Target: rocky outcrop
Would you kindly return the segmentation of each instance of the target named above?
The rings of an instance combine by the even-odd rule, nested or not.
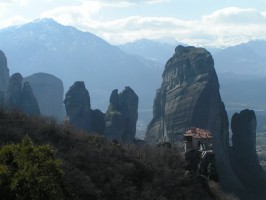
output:
[[[219,84],[214,65],[213,58],[209,52],[202,48],[177,46],[175,50],[175,54],[167,61],[163,75],[163,81],[160,89],[157,90],[153,109],[153,119],[149,124],[145,136],[145,140],[150,143],[165,142],[173,143],[180,139],[179,135],[191,127],[196,127],[209,130],[213,134],[214,140],[214,147],[217,168],[220,179],[220,184],[228,191],[243,191],[244,187],[235,175],[230,163],[229,130],[229,125],[226,111],[219,92]]]
[[[28,115],[35,116],[39,116],[41,114],[40,111],[38,103],[33,93],[33,91],[29,83],[30,82],[25,82],[22,89],[20,101],[20,105],[22,112]]]
[[[252,199],[265,199],[266,193],[266,174],[260,165],[256,151],[256,119],[254,111],[246,109],[239,113],[235,113],[232,118],[231,124],[231,128],[233,133],[232,139],[231,160],[233,169],[238,178],[243,184],[247,188],[252,191],[256,194],[256,198]]]
[[[31,87],[29,83],[27,82],[24,83],[23,88],[22,87],[22,82],[23,78],[20,73],[16,73],[11,76],[6,93],[5,100],[5,108],[10,111],[13,110],[19,111],[32,116],[38,116],[40,115],[40,111],[37,100],[36,99],[34,95]]]
[[[87,90],[83,81],[76,81],[70,88],[66,94],[65,93],[65,97],[64,102],[67,115],[68,118],[70,123],[77,128],[79,128],[85,130],[89,132],[91,131],[91,109],[89,92]]]
[[[3,91],[0,91],[0,109],[3,108],[4,108],[4,104],[5,94]]]
[[[177,133],[182,133],[192,126],[206,129],[213,133],[220,133],[221,129],[221,121],[224,110],[220,96],[218,79],[215,71],[213,58],[209,52],[202,48],[188,47],[178,46],[175,50],[175,54],[167,61],[163,75],[163,81],[161,87],[157,92],[154,102],[154,116],[147,129],[145,140],[151,143],[155,143],[159,141],[175,142]]]
[[[16,73],[12,75],[9,81],[8,88],[7,88],[5,101],[6,107],[9,110],[20,110],[21,97],[21,93],[22,83],[23,78],[20,73]]]
[[[38,102],[42,116],[51,116],[60,121],[64,119],[64,114],[63,110],[64,108],[63,103],[63,99],[64,91],[63,82],[58,78],[52,75],[45,73],[36,73],[23,79],[24,82],[28,81],[30,84],[32,88],[34,94]]]
[[[64,102],[68,118],[70,123],[77,128],[82,129],[90,133],[97,133],[105,135],[107,138],[129,143],[134,141],[136,132],[136,124],[138,116],[138,97],[133,90],[129,87],[125,87],[122,93],[118,94],[118,90],[114,90],[111,95],[110,100],[110,104],[106,113],[107,114],[102,113],[99,109],[92,110],[90,104],[90,98],[89,93],[85,87],[84,82],[78,81],[73,84],[67,93],[66,93]]]
[[[129,143],[134,141],[136,132],[136,124],[138,117],[138,97],[134,91],[130,87],[126,87],[119,95],[117,89],[112,91],[110,98],[110,104],[107,111],[105,115],[105,134],[108,138],[115,139],[119,141],[127,142]]]
[[[91,131],[96,133],[104,135],[102,134],[104,134],[105,126],[105,114],[98,109],[96,109],[91,111],[91,125],[92,125],[91,129],[92,129]]]
[[[5,92],[7,88],[10,76],[9,78],[9,70],[7,66],[7,59],[4,53],[0,50],[0,91]]]

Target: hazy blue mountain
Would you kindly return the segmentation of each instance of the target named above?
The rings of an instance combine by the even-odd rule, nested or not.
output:
[[[140,55],[148,59],[156,61],[163,64],[164,65],[167,61],[174,53],[174,48],[180,44],[182,44],[176,41],[174,45],[172,40],[171,44],[160,40],[154,40],[142,39],[131,43],[128,43],[121,45],[118,46],[119,48],[127,53],[135,55]]]
[[[233,109],[234,108],[242,108],[265,109],[266,111],[266,92],[264,92],[266,85],[266,77],[262,77],[253,75],[245,75],[233,73],[219,73],[219,79],[221,91],[221,95],[223,99],[226,104],[226,107]]]
[[[239,74],[258,75],[266,75],[266,58],[264,54],[265,54],[266,48],[266,41],[250,41],[250,42],[226,48],[215,53],[213,55],[215,62],[216,69],[218,72],[230,72]]]
[[[109,101],[109,97],[113,89],[120,89],[129,86],[134,89],[140,99],[140,107],[149,109],[151,108],[156,89],[158,88],[161,81],[161,76],[164,66],[151,60],[143,58],[139,56],[130,55],[124,52],[117,47],[111,45],[102,39],[88,32],[82,32],[73,27],[68,26],[64,26],[51,19],[38,20],[19,26],[14,26],[0,30],[0,47],[5,53],[8,59],[8,65],[11,73],[18,72],[25,76],[40,72],[50,73],[61,79],[64,83],[65,91],[76,81],[81,80],[85,82],[92,98],[92,108],[100,108],[104,110],[107,106]]]

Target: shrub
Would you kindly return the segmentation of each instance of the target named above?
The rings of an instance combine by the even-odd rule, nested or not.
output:
[[[53,151],[49,145],[34,146],[30,138],[26,135],[20,144],[12,144],[6,145],[1,147],[0,152],[0,186],[1,198],[10,200],[14,199],[29,200],[33,199],[36,200],[43,200],[47,199],[51,200],[56,199],[63,199],[62,180],[63,172],[61,168],[61,162],[55,158]]]

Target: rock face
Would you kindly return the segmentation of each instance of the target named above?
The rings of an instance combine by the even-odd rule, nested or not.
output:
[[[99,110],[97,109],[91,111],[91,122],[92,128],[91,126],[92,132],[98,133],[103,135],[104,134],[105,126],[105,114]]]
[[[23,79],[24,82],[28,81],[30,84],[33,90],[33,92],[38,102],[42,116],[51,116],[55,117],[59,121],[63,120],[64,116],[63,108],[63,99],[64,91],[63,82],[58,78],[52,75],[45,73],[36,73]]]
[[[66,110],[67,115],[69,119],[69,122],[77,128],[79,128],[87,131],[91,131],[91,109],[89,92],[87,90],[83,81],[78,81],[73,84],[65,95],[65,99],[64,102]]]
[[[92,111],[90,104],[90,98],[89,93],[85,87],[85,83],[81,81],[77,81],[72,85],[67,93],[66,93],[64,102],[69,122],[77,128],[82,129],[88,132],[92,132],[102,134],[106,136],[107,138],[129,143],[134,141],[136,132],[136,124],[138,116],[138,97],[133,90],[129,87],[125,87],[122,93],[118,94],[118,90],[113,90],[110,99],[110,104],[106,113],[106,115],[97,109]]]
[[[22,82],[23,78],[20,73],[16,73],[11,76],[6,93],[5,100],[5,106],[7,110],[15,110],[23,112],[26,114],[34,116],[38,116],[40,115],[40,111],[37,100],[36,99],[34,95],[31,87],[29,83],[28,82],[24,83],[23,88],[22,87]]]
[[[178,135],[185,132],[189,127],[196,127],[209,130],[213,134],[214,142],[213,147],[215,152],[216,164],[220,180],[220,184],[229,191],[243,191],[244,188],[236,176],[231,166],[230,157],[229,134],[229,125],[226,111],[220,96],[218,79],[215,71],[213,58],[209,52],[202,48],[177,46],[175,50],[175,54],[167,61],[163,75],[163,81],[160,89],[157,90],[153,109],[153,118],[148,126],[145,136],[145,140],[150,143],[155,143],[161,141],[173,143],[179,139]]]
[[[0,92],[0,108],[4,108],[4,103],[5,93],[1,91]]]
[[[265,199],[266,193],[266,174],[260,165],[256,151],[256,119],[254,111],[245,109],[239,113],[235,113],[232,118],[231,124],[231,128],[233,133],[232,140],[233,145],[231,151],[231,160],[233,169],[238,178],[243,184],[245,187],[255,191],[258,197],[253,199]]]
[[[40,111],[37,100],[36,99],[33,93],[33,91],[29,83],[30,82],[25,82],[22,89],[21,95],[21,99],[20,106],[23,113],[33,116],[39,116],[41,114]]]
[[[163,75],[163,82],[155,97],[153,111],[153,118],[148,126],[145,138],[145,140],[151,143],[155,143],[159,141],[175,142],[177,134],[185,132],[189,128],[193,126],[209,130],[212,133],[220,132],[221,126],[221,116],[224,111],[222,107],[222,103],[219,92],[219,85],[217,76],[214,67],[214,62],[210,53],[202,48],[188,47],[178,46],[175,50],[175,54],[167,61]]]
[[[0,49],[0,91],[1,91],[5,92],[7,88],[10,76],[9,78],[9,70],[7,66],[7,60],[5,55]]]
[[[8,87],[7,89],[5,103],[6,101],[6,106],[8,110],[14,110],[12,109],[20,110],[21,94],[22,82],[23,78],[20,73],[16,73],[12,75],[9,81]]]
[[[110,98],[110,104],[107,111],[105,115],[105,135],[109,138],[129,143],[134,141],[136,132],[136,124],[138,117],[138,97],[134,91],[130,87],[126,87],[119,95],[117,89],[112,91]]]

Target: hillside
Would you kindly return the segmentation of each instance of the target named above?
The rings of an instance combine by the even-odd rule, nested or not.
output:
[[[35,145],[46,144],[51,145],[57,158],[61,160],[64,173],[63,182],[64,199],[70,199],[119,200],[123,199],[132,200],[138,199],[143,200],[160,199],[169,200],[179,199],[186,200],[200,200],[233,198],[220,192],[218,184],[210,189],[205,179],[192,174],[185,174],[184,161],[179,148],[166,146],[152,147],[145,145],[124,145],[109,141],[103,137],[95,135],[89,135],[76,131],[67,124],[58,125],[53,121],[49,119],[37,118],[31,118],[18,113],[6,113],[0,110],[0,127],[1,131],[0,138],[0,145],[20,142],[26,133],[33,141]]]

